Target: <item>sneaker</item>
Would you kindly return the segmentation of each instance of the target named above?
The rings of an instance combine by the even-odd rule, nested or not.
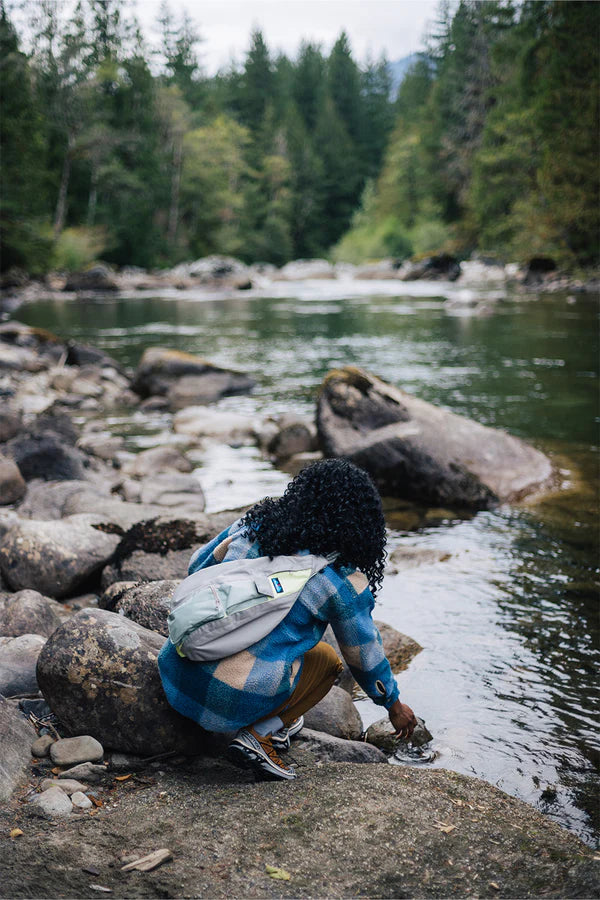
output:
[[[238,732],[235,739],[231,742],[228,749],[231,760],[238,766],[252,768],[256,774],[263,778],[290,780],[297,778],[297,774],[292,767],[287,766],[279,757],[272,743],[270,735],[264,736],[259,735],[250,727]]]
[[[272,744],[279,752],[289,749],[291,744],[291,738],[300,732],[304,726],[304,717],[301,715],[290,724],[292,725],[280,729],[276,732],[272,733],[271,738]]]

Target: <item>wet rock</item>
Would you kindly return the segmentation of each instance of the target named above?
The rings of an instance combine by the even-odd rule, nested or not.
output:
[[[81,809],[88,809],[92,808],[93,804],[89,797],[88,797],[81,791],[75,791],[71,796],[71,801],[74,807]]]
[[[66,779],[47,778],[41,781],[40,788],[42,792],[52,787],[56,787],[64,791],[66,794],[71,795],[77,791],[86,791],[88,786],[74,779]]]
[[[255,384],[254,380],[240,374],[223,371],[214,371],[199,375],[186,375],[178,379],[168,390],[167,397],[169,408],[174,411],[193,405],[203,405],[213,403],[225,396],[249,392]]]
[[[255,381],[248,375],[220,368],[199,357],[180,351],[161,348],[149,348],[144,353],[136,371],[131,388],[143,398],[154,395],[167,395],[177,382],[182,378],[192,376],[200,381],[194,382],[195,388],[200,392],[201,400],[193,399],[194,387],[191,382],[182,386],[179,397],[183,397],[187,391],[191,394],[187,402],[211,402],[223,396],[248,392],[254,387]],[[201,384],[202,379],[206,379],[206,390],[202,389]]]
[[[44,817],[51,818],[62,818],[70,815],[73,805],[67,794],[63,791],[56,787],[52,787],[35,797],[31,803],[31,812],[39,814]]]
[[[487,427],[418,399],[362,370],[352,367],[330,372],[324,382],[318,402],[317,423],[320,444],[326,456],[343,456],[369,472],[383,493],[438,506],[452,506],[465,509],[488,509],[500,501],[517,500],[553,484],[552,465],[546,456],[524,442],[502,431]]]
[[[50,755],[56,766],[71,766],[87,762],[96,762],[103,759],[104,751],[101,743],[92,736],[86,734],[75,737],[63,738],[54,742],[50,748]]]
[[[4,697],[0,695],[0,801],[7,800],[24,776],[31,760],[29,753],[29,748],[35,733],[29,722]]]
[[[354,740],[347,740],[307,728],[304,728],[293,741],[302,747],[310,751],[317,761],[324,762],[382,763],[387,763],[387,758],[383,752],[373,745]]]
[[[164,641],[163,637],[123,617],[105,610],[83,610],[70,619],[53,634],[38,662],[38,677],[42,693],[69,733],[91,733],[108,749],[149,756],[171,751],[196,754],[200,753],[208,735],[194,723],[176,713],[169,705],[163,691],[157,667],[157,657]]]
[[[193,469],[193,464],[177,447],[159,446],[140,452],[131,460],[122,466],[122,471],[126,474],[135,478],[143,478],[149,476],[154,476],[160,473],[174,471],[184,473],[190,473]]]
[[[46,641],[44,636],[33,634],[25,634],[14,638],[0,638],[0,694],[5,697],[23,696],[38,693],[38,686],[36,675],[36,666],[39,655]]]
[[[212,519],[200,513],[192,519],[185,519],[163,516],[136,524],[125,534],[115,553],[110,565],[105,568],[102,575],[102,586],[104,590],[117,581],[148,582],[170,580],[179,580],[186,575],[192,551],[219,533]]]
[[[111,368],[122,375],[126,374],[120,363],[102,350],[91,345],[83,344],[72,340],[68,340],[66,346],[67,355],[65,361],[67,366],[80,367],[92,365],[96,367],[107,368]]]
[[[84,270],[70,274],[68,277],[64,287],[64,291],[73,292],[113,292],[119,289],[118,284],[111,271],[107,266],[98,264]]]
[[[401,742],[394,735],[394,729],[389,719],[385,717],[369,726],[365,733],[365,740],[370,743],[378,747],[386,753],[394,753],[398,748]],[[433,739],[432,735],[427,728],[423,719],[417,716],[417,725],[409,742],[415,747],[421,747]]]
[[[108,533],[100,517],[91,514],[70,516],[61,520],[49,522],[30,520],[22,520],[4,537],[0,546],[0,570],[5,580],[14,591],[31,588],[51,597],[64,597],[74,593],[78,587],[100,572],[120,542],[119,534]]]
[[[304,714],[306,726],[310,729],[348,740],[357,740],[362,732],[362,722],[359,714],[348,692],[339,687],[333,686],[325,697]]]
[[[174,592],[180,581],[176,580],[164,580],[139,584],[125,589],[114,598],[114,610],[141,625],[166,637],[168,636],[167,617],[170,610],[171,600]]]
[[[205,438],[216,439],[236,444],[250,443],[254,442],[256,433],[253,420],[249,417],[236,413],[218,409],[211,409],[201,406],[190,406],[175,414],[173,421],[173,429],[176,433],[195,438]]]
[[[38,758],[48,757],[50,745],[57,739],[49,734],[43,734],[34,741],[31,746],[31,756]]]
[[[25,495],[27,488],[26,483],[22,476],[18,466],[13,460],[0,455],[0,505],[7,505],[15,503]]]
[[[0,636],[17,636],[32,633],[48,637],[62,623],[61,609],[60,604],[34,590],[22,590],[4,599],[0,598]]]
[[[203,512],[205,505],[205,497],[201,486],[198,480],[194,475],[181,473],[162,473],[144,479],[141,486],[140,498],[142,503],[181,508],[187,506],[193,506],[196,511]]]

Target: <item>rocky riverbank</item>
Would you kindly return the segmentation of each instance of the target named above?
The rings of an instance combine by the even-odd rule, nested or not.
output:
[[[600,273],[596,271],[575,275],[559,270],[553,260],[545,257],[532,258],[527,264],[504,263],[492,258],[477,256],[463,261],[446,253],[402,262],[392,258],[358,266],[345,263],[334,264],[324,259],[296,260],[278,268],[270,264],[247,265],[235,258],[218,256],[206,257],[165,270],[149,270],[127,267],[117,270],[100,262],[80,272],[68,273],[53,272],[34,280],[25,271],[14,269],[4,273],[0,282],[0,311],[12,311],[22,303],[44,298],[65,299],[97,295],[124,295],[132,298],[138,293],[161,293],[175,291],[201,291],[220,294],[244,291],[268,292],[282,283],[294,283],[315,280],[337,281],[347,286],[355,282],[385,281],[401,283],[420,281],[442,282],[453,286],[451,303],[461,305],[478,305],[482,297],[469,295],[470,290],[528,292],[600,292]]]
[[[578,841],[530,809],[485,784],[442,771],[420,772],[386,764],[394,746],[383,722],[361,735],[362,725],[351,698],[355,686],[348,669],[327,698],[307,716],[307,726],[292,751],[302,776],[298,786],[255,785],[221,759],[226,738],[208,735],[170,710],[162,694],[156,668],[170,596],[185,573],[191,550],[223,529],[240,511],[205,514],[203,493],[194,474],[194,453],[208,442],[258,445],[270,460],[292,472],[325,453],[351,455],[356,450],[384,487],[404,497],[396,472],[408,459],[419,468],[423,514],[435,516],[441,498],[433,495],[430,484],[448,483],[447,503],[472,508],[521,494],[505,486],[493,452],[490,465],[468,463],[471,428],[503,457],[509,436],[446,413],[417,403],[365,372],[333,372],[322,387],[318,425],[285,416],[258,422],[225,412],[214,404],[223,396],[253,389],[248,376],[169,349],[146,352],[133,373],[100,351],[15,322],[0,325],[0,603],[0,755],[2,759],[2,896],[89,896],[108,890],[123,896],[457,896],[587,895],[591,884],[590,854]],[[173,439],[134,455],[104,422],[116,409],[160,414]],[[537,490],[550,473],[546,457],[519,441],[508,468],[525,492]],[[382,642],[396,672],[421,650],[415,642],[381,622]],[[122,873],[126,854],[135,858],[166,847],[172,858],[154,872]],[[435,469],[426,445],[413,441],[419,430],[437,444],[435,427],[457,442],[445,441]],[[471,504],[452,487],[450,451],[462,465],[458,486],[478,486]],[[86,749],[69,756],[63,738],[87,734]],[[285,869],[291,880],[272,879],[264,866]],[[392,561],[395,571],[413,563],[397,551]],[[348,441],[352,431],[361,436],[355,448]],[[523,864],[534,853],[536,865]]]

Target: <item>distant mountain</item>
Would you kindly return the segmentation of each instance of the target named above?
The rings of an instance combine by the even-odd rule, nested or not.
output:
[[[392,79],[391,97],[395,98],[399,87],[409,69],[419,59],[420,53],[413,53],[394,62],[387,63]]]

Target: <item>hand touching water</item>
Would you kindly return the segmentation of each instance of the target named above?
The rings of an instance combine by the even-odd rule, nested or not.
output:
[[[411,708],[397,700],[390,708],[388,712],[390,721],[395,729],[395,736],[402,739],[407,740],[411,737],[417,723],[415,715]]]

